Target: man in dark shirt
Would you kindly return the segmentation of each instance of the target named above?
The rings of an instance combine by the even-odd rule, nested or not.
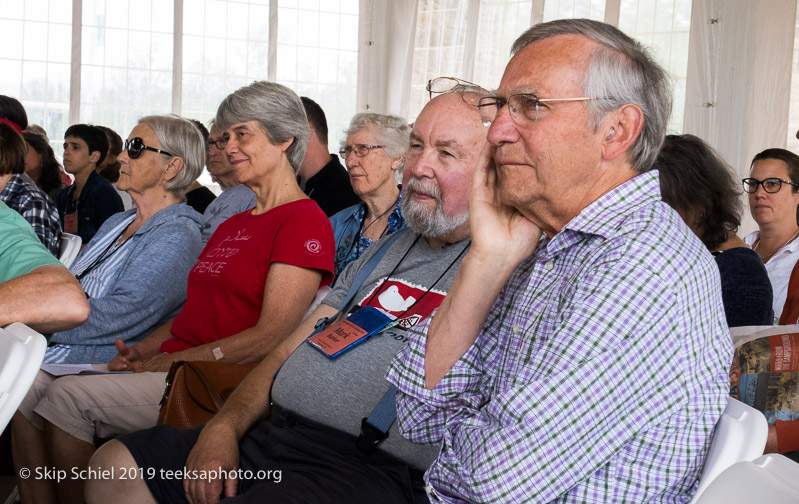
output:
[[[346,169],[342,166],[337,155],[328,153],[328,128],[324,112],[317,103],[306,97],[301,97],[308,119],[311,130],[307,151],[298,175],[299,182],[305,193],[318,204],[328,217],[332,216],[339,211],[360,202],[358,196],[353,192]]]

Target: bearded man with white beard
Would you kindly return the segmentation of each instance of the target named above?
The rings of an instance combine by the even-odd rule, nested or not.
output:
[[[393,356],[407,343],[407,331],[430,315],[444,299],[469,245],[468,205],[473,172],[486,145],[486,128],[481,122],[475,99],[483,90],[459,87],[429,101],[414,124],[404,170],[402,212],[410,227],[375,243],[343,271],[334,289],[290,337],[251,372],[206,427],[182,432],[163,425],[111,441],[96,452],[90,467],[117,470],[111,474],[123,474],[122,468],[140,467],[142,471],[127,471],[127,475],[149,476],[123,480],[98,479],[87,482],[87,502],[109,502],[216,502],[222,497],[238,496],[236,502],[418,502],[426,499],[421,475],[437,455],[438,447],[414,444],[402,438],[393,425],[382,440],[365,420],[383,399],[393,405],[395,396],[384,377]],[[334,316],[343,307],[341,319],[352,313],[387,313],[392,322],[367,340],[329,356],[305,341],[318,319]],[[347,294],[361,268],[378,252],[385,253],[349,302]],[[183,470],[187,472],[183,480],[161,476]]]

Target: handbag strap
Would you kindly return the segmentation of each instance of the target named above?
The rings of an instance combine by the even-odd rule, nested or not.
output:
[[[189,369],[196,374],[213,403],[217,411],[222,407],[224,400],[218,390],[217,384],[204,373],[201,369],[197,367],[191,362],[186,362],[184,367],[188,368],[184,372],[188,372]]]

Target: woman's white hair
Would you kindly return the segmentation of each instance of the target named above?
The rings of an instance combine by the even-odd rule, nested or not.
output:
[[[183,160],[183,167],[174,178],[166,182],[165,189],[171,192],[184,201],[186,191],[201,174],[205,161],[205,143],[202,135],[195,125],[188,120],[175,115],[153,115],[141,118],[138,124],[143,124],[152,129],[163,149],[173,155]]]
[[[395,174],[396,179],[399,184],[402,179],[402,174],[404,167],[404,157],[409,147],[411,127],[403,118],[393,115],[370,113],[358,113],[352,118],[349,126],[345,132],[347,137],[365,129],[372,125],[376,127],[377,142],[384,146],[385,153],[392,159],[403,158]],[[340,147],[345,147],[344,140]]]

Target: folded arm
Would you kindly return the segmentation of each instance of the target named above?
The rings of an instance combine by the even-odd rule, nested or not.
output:
[[[28,273],[9,280],[0,284],[0,326],[15,322],[22,322],[41,332],[50,332],[69,329],[85,322],[89,315],[89,307],[81,286],[65,267],[57,265],[50,265],[37,268]]]
[[[52,336],[55,342],[77,345],[113,345],[117,337],[128,343],[138,341],[144,335],[152,333],[170,316],[174,316],[186,298],[186,280],[201,248],[199,233],[187,235],[183,226],[178,230],[174,228],[162,231],[157,240],[148,241],[145,248],[136,248],[128,253],[136,252],[135,257],[129,257],[121,266],[121,270],[103,296],[90,299],[91,315],[85,324],[70,331],[61,332]]]
[[[322,272],[314,269],[304,268],[283,263],[272,263],[266,283],[260,316],[256,325],[221,340],[170,354],[158,354],[143,363],[141,371],[167,371],[172,362],[183,360],[205,360],[238,363],[252,363],[259,362],[297,328],[313,299],[322,279]]]

